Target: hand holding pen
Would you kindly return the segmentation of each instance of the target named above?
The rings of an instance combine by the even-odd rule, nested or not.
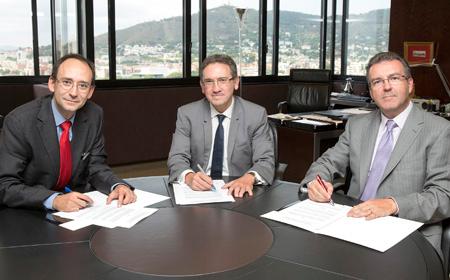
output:
[[[201,167],[202,166],[196,165],[199,170],[199,172],[193,173],[195,172],[188,173],[185,177],[185,183],[189,186],[194,190],[201,191],[207,191],[211,190],[212,184],[213,183],[211,178],[207,175]]]
[[[334,203],[331,198],[331,195],[333,191],[333,187],[330,183],[326,182],[325,182],[321,179],[320,175],[316,175],[316,180],[311,181],[308,185],[307,192],[308,192],[308,196],[311,200],[319,202],[328,202],[332,205],[334,205]]]

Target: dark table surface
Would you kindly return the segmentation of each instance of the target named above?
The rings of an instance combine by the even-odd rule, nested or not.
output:
[[[19,209],[0,208],[0,279],[187,279],[366,279],[444,279],[441,261],[432,247],[419,232],[415,232],[387,251],[383,253],[344,241],[313,233],[291,226],[261,218],[260,215],[278,209],[287,204],[305,198],[297,193],[298,185],[286,182],[276,182],[272,187],[256,187],[253,197],[237,198],[235,203],[220,203],[196,206],[226,209],[256,219],[269,227],[273,236],[273,243],[265,254],[245,266],[218,273],[181,277],[168,277],[132,272],[104,262],[95,255],[91,247],[92,237],[103,228],[92,226],[73,232],[60,227],[43,211]],[[169,208],[178,207],[174,202],[172,190],[165,177],[142,177],[128,180],[137,188],[164,195],[170,195],[171,199],[151,206],[158,208]],[[336,203],[351,205],[357,203],[352,198],[336,194],[332,197]],[[151,216],[140,223],[146,222]],[[228,238],[239,238],[232,236]]]

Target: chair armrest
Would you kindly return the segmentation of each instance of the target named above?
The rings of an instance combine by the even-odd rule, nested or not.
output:
[[[281,101],[283,102],[279,102],[277,105],[277,108],[279,113],[282,113],[287,110],[287,101]]]

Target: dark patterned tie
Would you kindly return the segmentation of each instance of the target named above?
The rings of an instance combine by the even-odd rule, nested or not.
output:
[[[62,133],[60,139],[60,171],[58,181],[55,190],[63,190],[64,188],[70,181],[72,169],[72,162],[71,147],[70,143],[69,134],[71,123],[70,121],[66,121],[59,126],[62,128]]]
[[[222,179],[223,160],[224,148],[224,131],[222,123],[225,117],[224,115],[219,114],[218,116],[217,114],[218,122],[218,126],[216,130],[214,141],[212,160],[211,167],[211,178],[214,179]]]

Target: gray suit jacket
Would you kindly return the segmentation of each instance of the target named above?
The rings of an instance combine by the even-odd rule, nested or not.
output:
[[[228,164],[230,176],[241,176],[250,170],[256,171],[267,183],[271,184],[274,176],[274,147],[273,140],[267,120],[266,110],[260,106],[235,96],[232,118],[230,123],[228,144],[227,148],[228,158]],[[183,106],[178,109],[176,129],[173,135],[171,148],[168,159],[169,175],[170,182],[176,181],[182,172],[187,169],[197,170],[197,164],[205,168],[208,163],[209,157],[212,150],[212,129],[210,107],[208,100],[204,98],[200,100]]]
[[[36,99],[15,109],[6,116],[0,139],[0,203],[12,207],[22,207],[43,208],[43,201],[55,192],[51,189],[56,185],[59,175],[59,146],[55,123],[51,107],[51,101],[52,95]],[[106,156],[102,131],[103,113],[101,108],[89,101],[77,111],[72,130],[73,135],[71,143],[72,155],[72,175],[70,185],[73,190],[82,192],[90,189],[91,185],[105,193],[109,193],[112,186],[117,183],[124,183],[115,176],[105,162]]]
[[[399,207],[399,217],[426,223],[421,230],[427,238],[439,252],[442,228],[441,221],[450,216],[450,122],[442,118],[433,115],[414,106],[400,134],[383,175],[376,197],[392,196],[397,202]],[[334,178],[345,176],[346,168],[350,167],[352,176],[348,195],[359,198],[362,193],[367,179],[379,125],[381,121],[380,110],[367,114],[350,118],[343,133],[335,146],[324,153],[310,168],[301,184],[303,185],[314,179],[316,174],[320,174],[324,179],[332,182]]]

